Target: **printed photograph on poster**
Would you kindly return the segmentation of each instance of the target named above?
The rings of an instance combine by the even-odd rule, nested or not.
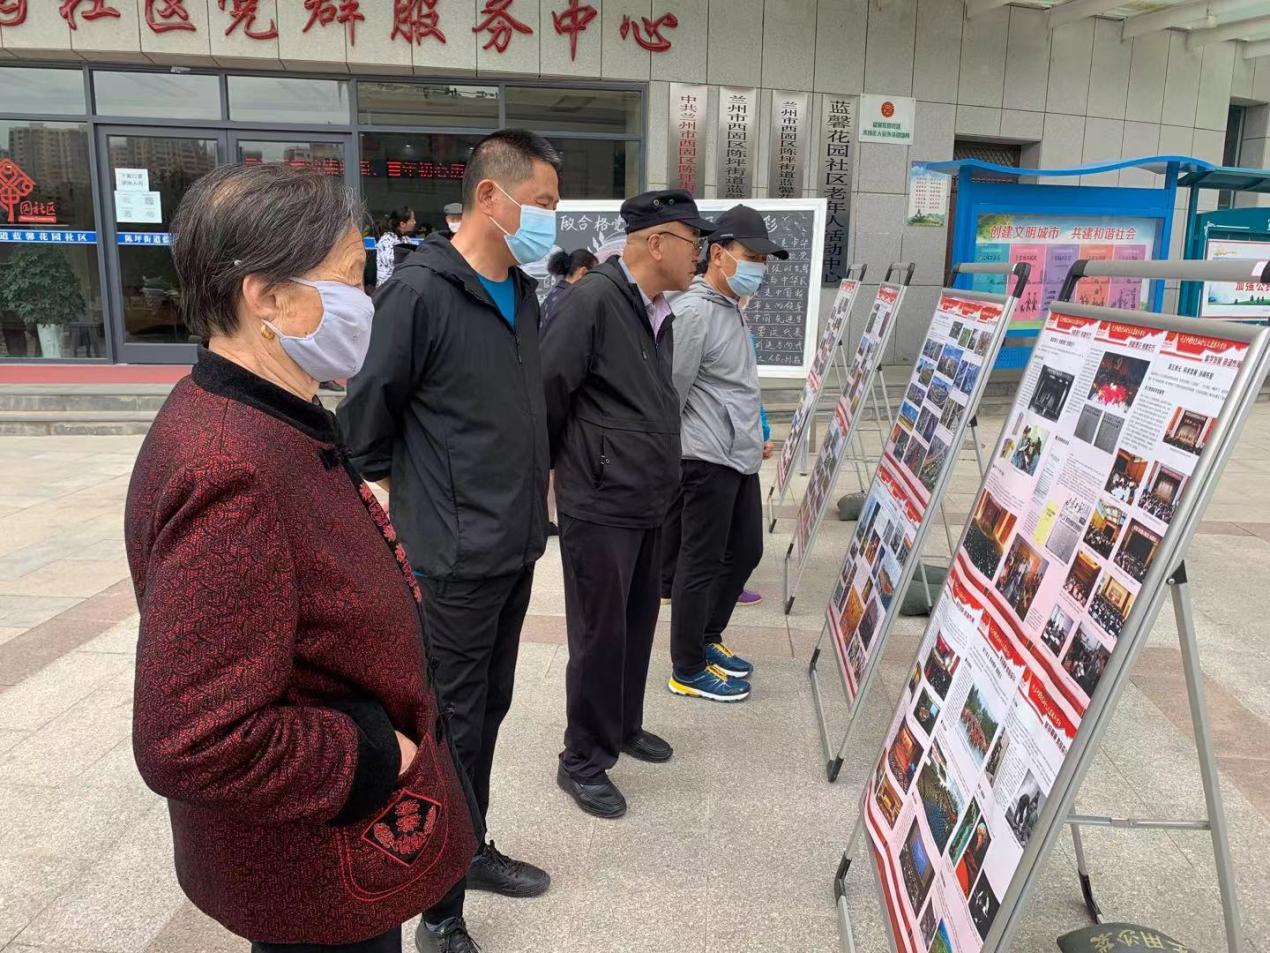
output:
[[[1001,593],[1021,622],[1026,620],[1027,613],[1049,566],[1049,562],[1020,536],[1015,538],[996,584],[997,591]]]
[[[972,799],[969,804],[948,847],[947,852],[949,859],[954,862],[958,860],[969,843],[972,835],[981,818],[981,811],[978,799]]]
[[[980,877],[969,899],[969,905],[972,920],[981,939],[986,938],[999,908],[999,901],[989,881],[985,871]]]
[[[925,662],[924,673],[928,683],[940,699],[945,699],[953,678],[960,663],[960,658],[941,635],[937,635],[935,642],[930,651]]]
[[[995,786],[1004,758],[1010,747],[1010,737],[1003,731],[999,736],[988,757],[985,767],[985,777],[990,788]]]
[[[888,778],[883,776],[876,788],[875,799],[889,827],[893,827],[899,815],[903,802],[892,786]]]
[[[954,382],[956,389],[967,395],[972,392],[977,381],[980,371],[980,366],[964,360],[959,367]]]
[[[1042,643],[1057,659],[1062,653],[1062,649],[1075,621],[1066,613],[1061,605],[1056,604],[1042,631]]]
[[[914,776],[919,762],[924,754],[924,750],[907,724],[903,723],[888,752],[888,763],[891,773],[903,791],[907,792]]]
[[[929,949],[929,953],[955,953],[949,933],[947,925],[945,921],[940,921],[935,938]]]
[[[1147,478],[1147,490],[1143,495],[1139,505],[1143,511],[1166,524],[1171,521],[1178,500],[1186,483],[1186,476],[1158,461],[1152,467],[1150,474]]]
[[[1114,558],[1114,563],[1139,583],[1143,582],[1163,539],[1162,535],[1150,529],[1137,519],[1130,522],[1122,543]]]
[[[1018,790],[1010,801],[1006,813],[1007,824],[1021,847],[1026,847],[1035,828],[1036,822],[1045,801],[1045,797],[1033,772],[1028,770]]]
[[[1074,375],[1042,365],[1028,408],[1037,414],[1056,423],[1061,415],[1074,379]]]
[[[906,892],[913,910],[919,910],[929,891],[934,874],[934,869],[921,834],[918,822],[914,819],[899,857],[900,867]]]
[[[1125,586],[1110,573],[1105,573],[1088,608],[1089,617],[1113,639],[1117,639],[1133,602],[1133,596]]]
[[[1104,408],[1124,413],[1130,409],[1150,366],[1149,360],[1121,355],[1109,351],[1104,357],[1096,372],[1087,398]]]
[[[1100,500],[1096,505],[1083,541],[1095,552],[1104,558],[1110,557],[1125,523],[1126,515],[1124,510],[1112,504]]]
[[[928,400],[937,408],[942,410],[948,398],[950,391],[948,384],[937,378],[930,385],[927,394]]]
[[[1213,418],[1179,407],[1174,410],[1164,437],[1164,443],[1198,456],[1206,443],[1213,422]]]
[[[907,402],[903,402],[900,407],[898,415],[898,421],[900,425],[905,427],[910,430],[916,426],[919,414],[917,407],[912,404]]]
[[[947,345],[943,349],[937,364],[937,370],[951,381],[955,379],[957,372],[965,351],[952,345]]]
[[[1063,565],[1069,564],[1091,512],[1089,504],[1077,497],[1069,497],[1059,509],[1050,531],[1044,542],[1045,548]]]
[[[1105,489],[1115,500],[1132,506],[1135,500],[1149,461],[1121,449],[1117,453]]]
[[[940,424],[946,429],[951,432],[955,431],[960,425],[965,413],[966,405],[955,400],[949,400],[946,404],[940,419]]]
[[[1028,424],[1013,444],[1007,439],[1003,452],[1008,454],[1013,466],[1030,476],[1035,475],[1045,441],[1049,437],[1048,432]]]
[[[1081,608],[1085,606],[1101,572],[1101,564],[1086,551],[1080,550],[1072,564],[1063,586],[1063,591],[1078,603]]]
[[[973,823],[966,826],[967,834],[964,844],[958,853],[950,853],[950,858],[955,865],[954,869],[958,884],[964,897],[969,898],[971,889],[982,869],[983,863],[992,840],[988,822],[976,812]],[[971,819],[968,812],[967,820]]]
[[[1009,539],[1018,517],[1000,504],[986,488],[982,493],[965,535],[964,549],[971,562],[980,573],[990,579],[994,576],[1003,554],[1005,541]]]
[[[933,493],[939,476],[943,470],[949,454],[949,445],[936,435],[931,441],[918,473],[918,478],[927,491]]]
[[[928,949],[934,938],[938,923],[933,902],[928,904],[920,920],[920,926],[922,934],[923,946]]]
[[[923,346],[922,355],[931,361],[937,361],[940,357],[944,342],[934,338],[927,338]]]
[[[960,715],[960,733],[977,765],[983,765],[1003,719],[1003,712],[997,707],[995,711],[993,706],[977,685],[972,687]]]
[[[1091,696],[1104,670],[1110,654],[1097,637],[1080,626],[1077,631],[1077,635],[1062,662],[1062,667],[1081,688],[1087,696]]]
[[[941,707],[924,688],[913,710],[913,718],[926,734],[930,737],[941,711]]]
[[[920,413],[916,428],[916,432],[923,440],[928,441],[932,438],[939,421],[939,415],[932,412],[929,408],[923,407]]]
[[[919,359],[917,366],[918,383],[923,387],[928,386],[932,381],[935,370],[935,365],[932,359]]]
[[[917,783],[927,823],[935,843],[937,853],[942,855],[962,810],[964,797],[950,773],[944,753],[937,742],[932,742],[929,755],[919,775]]]

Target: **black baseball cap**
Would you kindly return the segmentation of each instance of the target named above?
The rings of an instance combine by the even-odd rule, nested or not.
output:
[[[621,205],[620,214],[626,225],[626,233],[630,234],[659,225],[679,221],[704,235],[712,233],[716,227],[710,222],[702,218],[691,194],[682,190],[662,190],[642,193],[627,200]]]
[[[781,260],[788,260],[789,252],[770,239],[765,220],[760,212],[743,204],[739,204],[724,212],[717,220],[714,231],[710,237],[710,243],[737,241],[755,253],[772,255]]]

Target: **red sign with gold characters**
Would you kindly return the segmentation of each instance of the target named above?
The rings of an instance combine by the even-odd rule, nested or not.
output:
[[[429,37],[445,45],[447,38],[440,26],[441,4],[451,4],[458,12],[460,0],[377,0],[392,3],[393,19],[388,38],[419,46]],[[533,27],[516,16],[516,0],[481,0],[471,32],[485,35],[482,49],[504,55],[516,34],[533,35]],[[262,17],[258,0],[217,0],[211,8],[224,14],[221,25],[226,36],[238,33],[253,41],[271,41],[280,36],[276,19]],[[309,33],[315,27],[344,26],[350,47],[355,45],[357,24],[366,20],[359,0],[278,0],[282,2],[301,2],[308,17],[300,32]],[[621,39],[630,39],[652,54],[670,51],[673,41],[663,32],[680,26],[673,11],[654,17],[624,14],[615,27]],[[599,17],[599,8],[585,0],[556,0],[550,17],[556,34],[569,37],[571,60],[576,60],[579,37]],[[199,32],[184,0],[144,0],[143,17],[145,26],[156,36],[172,32]],[[73,31],[100,19],[122,19],[122,11],[109,0],[48,0],[59,3],[58,14]],[[0,0],[0,27],[15,28],[26,24],[30,0]],[[533,0],[518,0],[527,9]]]
[[[0,206],[6,213],[8,224],[17,224],[18,204],[33,192],[36,183],[26,172],[11,159],[3,158],[0,162]]]

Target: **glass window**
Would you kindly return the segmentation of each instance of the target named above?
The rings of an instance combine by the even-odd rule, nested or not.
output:
[[[86,114],[83,72],[77,69],[42,69],[19,67],[0,67],[0,112],[29,113],[43,115]]]
[[[238,142],[238,161],[246,165],[265,164],[285,164],[294,168],[312,169],[330,176],[343,177],[345,171],[344,148],[341,143],[316,142],[304,140],[292,140],[280,141],[243,139]]]
[[[335,125],[348,125],[350,121],[348,84],[342,81],[311,79],[292,79],[267,77],[229,76],[228,82],[230,120],[277,123],[301,123]]]
[[[102,302],[88,160],[88,134],[84,124],[0,121],[0,357],[29,358],[105,357]]]
[[[461,200],[462,180],[469,154],[480,139],[479,135],[419,134],[410,133],[362,133],[361,138],[361,182],[364,201],[376,222],[383,222],[392,210],[407,207],[415,211],[419,235],[444,228],[443,206]]]
[[[630,141],[580,140],[553,138],[552,143],[561,154],[563,165],[560,180],[560,194],[563,199],[619,199],[641,192],[639,143]]]
[[[150,118],[222,119],[219,79],[214,76],[133,72],[114,72],[94,71],[93,78],[97,114],[104,116],[124,116]]]
[[[499,123],[499,96],[497,87],[430,85],[395,82],[375,82],[361,81],[358,85],[359,122],[366,125],[419,125],[441,127],[497,129]]]
[[[642,133],[642,106],[640,92],[633,90],[600,90],[547,87],[507,87],[507,125],[515,127],[526,127],[540,132],[561,131],[579,131],[592,133],[637,134]]]
[[[190,186],[218,164],[218,143],[216,139],[173,136],[118,134],[107,137],[107,181],[115,182],[117,170],[145,170],[149,195],[157,201],[157,208],[136,205],[127,192],[114,191],[107,201],[116,222],[116,250],[127,343],[194,343],[180,311],[180,289],[167,242],[172,215]]]

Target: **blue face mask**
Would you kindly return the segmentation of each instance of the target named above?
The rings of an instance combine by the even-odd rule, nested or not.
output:
[[[726,277],[727,284],[731,290],[741,298],[753,296],[758,290],[764,279],[767,267],[765,263],[760,263],[737,259],[724,249],[724,253],[736,263],[736,270],[734,274]]]
[[[291,278],[291,282],[315,289],[322,300],[323,315],[315,329],[306,336],[287,335],[270,322],[263,322],[277,337],[284,352],[311,377],[320,382],[351,377],[360,371],[369,346],[374,307],[372,300],[361,289],[338,281]]]
[[[543,259],[554,247],[556,235],[556,217],[554,211],[518,203],[500,186],[495,183],[496,187],[520,208],[520,225],[514,233],[509,233],[495,220],[491,219],[504,234],[506,243],[518,264],[524,265]]]

